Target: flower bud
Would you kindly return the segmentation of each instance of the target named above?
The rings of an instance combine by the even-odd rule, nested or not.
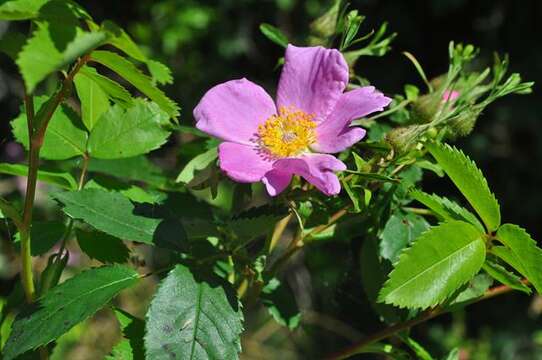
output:
[[[480,111],[469,108],[456,117],[450,120],[447,125],[448,125],[449,135],[454,138],[459,137],[463,137],[469,135],[472,131],[479,115]]]
[[[409,126],[396,128],[387,133],[386,137],[386,141],[391,145],[395,152],[400,154],[405,153],[412,149],[416,144],[417,139],[423,132],[426,126],[421,125],[411,125]]]

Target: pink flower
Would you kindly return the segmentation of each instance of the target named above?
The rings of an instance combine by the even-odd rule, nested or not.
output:
[[[350,127],[351,121],[382,109],[392,101],[370,86],[343,93],[349,79],[348,67],[342,54],[337,50],[320,47],[296,47],[288,44],[285,56],[285,62],[279,82],[276,104],[263,88],[245,79],[228,81],[214,87],[207,92],[194,110],[197,128],[224,141],[218,148],[220,167],[231,179],[243,183],[263,182],[269,194],[275,196],[284,190],[289,184],[293,175],[299,175],[328,196],[340,193],[340,182],[335,172],[346,170],[345,164],[330,154],[341,152],[363,138],[366,132],[362,128]]]
[[[454,102],[460,95],[461,94],[457,91],[455,91],[445,90],[442,97],[442,102],[448,102],[446,101]]]

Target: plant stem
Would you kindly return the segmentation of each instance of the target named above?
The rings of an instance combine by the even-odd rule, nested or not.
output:
[[[56,109],[70,93],[74,76],[88,60],[90,56],[86,55],[81,57],[64,80],[61,88],[56,94],[52,101],[50,101],[42,114],[39,114],[41,123],[36,124],[33,99],[30,94],[25,93],[24,99],[28,125],[29,147],[29,157],[27,183],[24,205],[22,225],[20,230],[21,236],[21,256],[22,262],[21,279],[27,303],[33,302],[35,297],[35,289],[32,270],[31,241],[31,228],[34,202],[36,190],[40,151],[48,124]]]
[[[450,309],[440,308],[435,308],[426,311],[416,318],[405,322],[396,324],[382,330],[336,353],[331,355],[326,359],[331,360],[341,360],[357,354],[365,347],[371,344],[393,336],[399,332],[405,330],[443,314],[449,312]],[[470,302],[473,303],[492,298],[505,293],[511,292],[513,289],[507,286],[503,285],[490,289],[482,296]]]

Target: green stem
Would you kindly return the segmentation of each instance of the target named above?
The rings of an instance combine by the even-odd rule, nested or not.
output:
[[[405,330],[443,314],[449,312],[450,309],[440,308],[436,308],[426,311],[416,318],[405,322],[396,324],[382,330],[336,353],[331,355],[326,359],[331,360],[339,360],[348,358],[361,352],[366,346],[393,336],[402,331]],[[492,298],[499,295],[510,292],[514,289],[504,285],[502,286],[498,286],[488,290],[484,295],[470,302],[473,303]]]

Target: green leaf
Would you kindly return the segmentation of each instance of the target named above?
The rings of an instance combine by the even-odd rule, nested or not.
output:
[[[120,309],[115,309],[115,315],[120,324],[124,339],[115,346],[112,351],[112,355],[111,359],[120,360],[144,360],[144,346],[143,342],[145,323],[144,321]]]
[[[0,198],[0,218],[3,218],[8,217],[14,222],[19,230],[22,226],[22,217],[20,211],[14,207],[11,203],[1,197]]]
[[[421,234],[429,228],[429,225],[424,218],[415,214],[409,213],[395,212],[389,219],[380,235],[380,255],[385,259],[395,262],[401,251],[410,244]]]
[[[540,269],[542,262],[542,249],[537,247],[536,243],[524,229],[516,225],[508,224],[504,224],[497,230],[496,239],[502,243],[510,249],[512,254],[516,257],[512,263],[504,259],[513,267],[530,281],[536,289],[538,293],[542,293],[542,272]]]
[[[26,37],[22,34],[17,32],[9,31],[3,35],[3,36],[0,40],[0,51],[8,55],[11,59],[16,60],[18,54],[22,48],[26,41]]]
[[[82,73],[78,73],[74,78],[75,87],[81,103],[81,110],[82,120],[88,130],[92,130],[99,119],[110,107],[109,98],[99,85],[91,78]]]
[[[455,148],[445,144],[438,144],[434,143],[425,145],[446,173],[462,193],[476,211],[489,231],[494,231],[499,227],[501,219],[500,216],[500,207],[494,195],[490,190],[486,180],[480,170],[476,167],[475,163],[471,160],[461,151]]]
[[[87,138],[87,132],[78,126],[79,120],[76,114],[72,109],[65,105],[62,105],[57,108],[50,121],[45,136],[43,145],[41,149],[40,156],[45,159],[56,160],[63,160],[82,155],[85,153]],[[18,142],[22,144],[27,150],[29,149],[28,140],[28,131],[27,120],[25,112],[21,110],[21,114],[11,122],[13,133]],[[41,96],[35,98],[34,106],[36,111],[47,101],[47,97]]]
[[[403,307],[424,309],[441,303],[451,296],[457,289],[468,281],[480,270],[485,259],[485,244],[476,228],[468,223],[460,221],[451,221],[432,228],[423,234],[414,242],[413,246],[403,252],[379,295],[379,301]]]
[[[37,22],[37,28],[20,52],[16,61],[24,80],[28,92],[32,93],[38,83],[45,79],[46,76],[72,63],[79,57],[104,44],[108,36],[106,32],[85,32],[81,29],[68,21],[53,21],[43,21]]]
[[[493,283],[493,279],[486,274],[482,273],[476,275],[458,294],[455,299],[451,302],[450,306],[463,306],[480,297],[486,292]]]
[[[155,233],[158,227],[163,220],[155,218],[150,218],[134,214],[134,205],[123,195],[117,192],[109,192],[97,189],[84,189],[80,191],[55,193],[53,197],[64,204],[63,211],[68,215],[73,218],[82,220],[96,229],[121,239],[129,240],[148,244],[152,244],[156,241],[155,237]]]
[[[109,302],[119,291],[134,285],[140,276],[132,269],[124,266],[107,266],[89,270],[77,275],[52,289],[33,306],[18,316],[13,325],[12,331],[4,349],[4,359],[9,360],[28,351],[49,343],[65,333],[75,325],[89,317]]]
[[[46,3],[51,0],[9,0],[7,1],[3,0],[0,6],[0,20],[25,20],[34,18],[38,16],[40,8]]]
[[[288,41],[289,43],[287,36],[282,33],[279,29],[271,25],[266,23],[262,23],[260,26],[260,30],[268,39],[277,44],[285,48],[288,46]]]
[[[215,147],[203,153],[198,155],[191,159],[188,163],[179,174],[175,182],[180,182],[185,184],[194,183],[197,185],[198,181],[197,177],[198,173],[202,171],[212,164],[215,163],[218,156],[217,148]]]
[[[63,223],[56,221],[52,221],[42,222],[36,221],[32,223],[31,232],[31,256],[39,256],[44,254],[53,248],[53,246],[65,235],[66,227]],[[20,234],[18,233],[15,237],[15,243],[20,244]]]
[[[434,359],[428,351],[421,345],[416,341],[410,337],[406,335],[399,335],[400,339],[412,350],[417,357],[418,359],[423,360],[435,360]]]
[[[296,300],[291,290],[288,286],[277,279],[273,277],[262,290],[261,300],[268,310],[271,315],[279,324],[287,327],[291,330],[293,330],[299,326],[302,316],[296,303]]]
[[[95,259],[103,263],[124,263],[128,260],[130,253],[129,249],[126,246],[120,239],[98,231],[85,231],[77,228],[76,233],[77,240],[80,247],[83,252],[92,259]]]
[[[508,286],[513,289],[514,289],[530,294],[531,290],[529,287],[522,283],[520,278],[502,266],[494,262],[487,260],[483,267],[483,268],[488,274],[501,283]]]
[[[170,184],[170,180],[163,174],[161,169],[155,165],[148,159],[144,155],[130,158],[109,160],[93,159],[89,162],[89,171],[96,172],[112,176],[124,180],[129,180],[147,183],[155,188],[166,189],[173,187],[173,184]]]
[[[79,70],[78,74],[87,78],[95,83],[108,97],[111,101],[125,108],[131,107],[133,103],[133,100],[130,94],[123,86],[112,80],[98,73],[94,68],[88,66],[84,66]]]
[[[112,159],[132,157],[144,154],[158,148],[165,143],[170,133],[165,127],[169,124],[169,119],[167,114],[165,113],[154,103],[139,99],[134,102],[134,106],[126,110],[117,105],[112,106],[107,112],[103,114],[100,120],[93,128],[88,141],[88,150],[91,157],[103,159]]]
[[[148,60],[146,63],[149,71],[153,80],[153,82],[157,83],[161,85],[172,84],[173,82],[173,78],[170,69],[165,65],[157,61],[153,60]]]
[[[157,191],[147,191],[138,186],[124,183],[113,178],[111,178],[98,175],[86,183],[84,189],[100,189],[110,191],[118,191],[133,202],[140,203],[158,204],[167,197],[164,193]]]
[[[182,265],[177,265],[162,282],[151,304],[147,314],[145,344],[147,358],[155,360],[176,358],[181,359],[237,359],[241,350],[240,335],[243,329],[243,316],[237,298],[231,294],[230,285],[215,277],[193,274],[189,269]]]
[[[75,190],[77,187],[77,183],[71,174],[66,172],[56,171],[38,170],[38,180],[47,183],[55,185],[68,190]],[[26,177],[28,173],[28,165],[24,164],[18,164],[0,163],[0,173],[5,174],[18,176],[22,176]]]
[[[179,115],[179,107],[174,101],[170,99],[159,89],[152,83],[152,79],[145,75],[129,61],[117,54],[106,51],[94,51],[92,54],[92,60],[101,64],[109,68],[129,82],[140,91],[156,103],[164,111],[172,118],[177,118]]]
[[[441,221],[460,220],[468,222],[472,224],[478,228],[482,234],[486,232],[485,231],[482,225],[474,214],[445,197],[441,197],[435,194],[429,194],[419,190],[413,190],[410,194],[414,199],[420,202],[432,210],[439,219]]]

